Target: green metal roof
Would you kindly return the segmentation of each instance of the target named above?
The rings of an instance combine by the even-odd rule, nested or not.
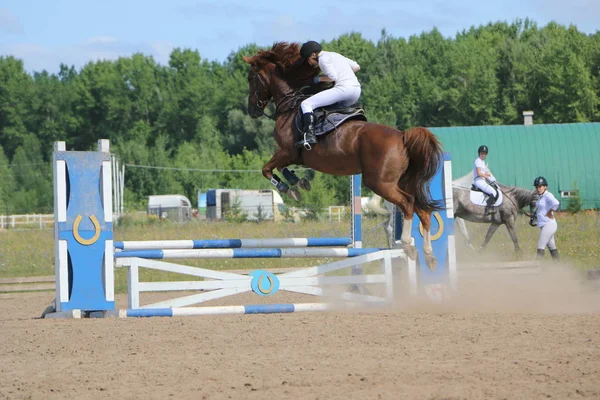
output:
[[[549,189],[561,202],[561,208],[566,207],[565,199],[561,200],[559,191],[573,190],[576,182],[584,208],[600,208],[600,123],[574,123],[570,124],[552,124],[497,126],[445,127],[430,128],[443,144],[444,150],[452,154],[452,167],[454,180],[472,171],[478,147],[483,144],[489,146],[489,153],[486,161],[495,177],[503,184],[531,188],[535,177],[543,176],[549,181]]]

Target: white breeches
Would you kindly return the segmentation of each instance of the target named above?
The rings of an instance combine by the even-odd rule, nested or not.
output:
[[[496,191],[492,186],[487,183],[486,179],[482,178],[479,178],[475,179],[473,184],[478,188],[484,192],[491,196],[496,196]],[[489,178],[492,182],[496,180],[493,176]]]
[[[355,103],[359,98],[361,94],[361,87],[357,86],[343,87],[345,86],[334,86],[333,88],[325,90],[314,95],[305,100],[301,104],[302,113],[308,113],[312,112],[317,108],[326,106],[338,103],[342,106],[349,106]]]
[[[537,245],[537,249],[543,250],[547,246],[551,250],[555,250],[556,248],[555,240],[554,236],[557,230],[557,223],[555,219],[551,219],[542,227],[540,229],[540,233]]]

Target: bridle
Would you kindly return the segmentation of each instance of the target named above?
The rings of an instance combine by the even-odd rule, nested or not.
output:
[[[263,78],[253,65],[251,69],[253,73],[254,95],[255,100],[257,108],[259,108],[262,114],[263,115],[273,120],[275,116],[269,115],[265,112],[265,109],[270,102],[270,100],[262,100],[260,97],[258,87],[258,81],[261,85],[266,91],[267,86]]]
[[[270,102],[270,100],[262,100],[260,97],[258,87],[259,82],[264,89],[267,89],[267,85],[262,76],[258,71],[254,65],[251,69],[253,73],[254,95],[256,105],[261,111],[264,116],[274,120],[277,115],[284,113],[294,108],[297,108],[301,102],[311,96],[303,93],[304,90],[309,88],[309,86],[302,87],[298,89],[294,90],[293,89],[283,94],[281,99],[275,104],[275,115],[269,115],[264,111],[266,107]]]

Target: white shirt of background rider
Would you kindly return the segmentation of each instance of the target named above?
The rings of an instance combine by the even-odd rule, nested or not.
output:
[[[360,87],[360,84],[354,72],[360,69],[359,64],[354,61],[334,52],[320,51],[318,58],[318,63],[321,70],[325,75],[335,82],[335,86],[356,87]]]
[[[559,201],[555,198],[553,194],[546,190],[540,197],[537,203],[537,226],[541,228],[554,217],[548,217],[548,212],[558,210],[559,205],[560,205]],[[552,213],[549,214],[552,215]]]
[[[474,163],[473,172],[474,176],[474,180],[479,179],[477,178],[483,179],[487,177],[491,182],[495,182],[495,179],[489,170],[486,163],[485,164],[484,160],[479,157],[477,157]],[[478,168],[480,173],[485,176],[480,176],[479,172],[478,174]],[[489,176],[485,175],[489,174]]]

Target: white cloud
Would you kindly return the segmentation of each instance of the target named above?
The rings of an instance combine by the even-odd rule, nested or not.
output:
[[[169,60],[170,54],[175,46],[172,42],[168,41],[157,41],[150,43],[153,53],[155,60],[159,63],[163,65],[167,65]]]
[[[18,43],[7,45],[0,43],[0,55],[10,55],[23,60],[25,69],[30,72],[39,72],[45,70],[51,73],[58,73],[61,63],[69,66],[73,65],[79,69],[90,61],[105,60],[115,60],[121,57],[129,57],[135,53],[142,53],[152,57],[159,63],[163,65],[167,64],[173,44],[166,41],[158,41],[150,43],[135,43],[122,41],[112,37],[104,37],[100,36],[90,38],[74,45],[51,47],[45,47],[32,43]]]
[[[0,8],[0,33],[19,34],[24,34],[24,28],[19,19],[6,8]]]
[[[92,45],[95,44],[107,44],[114,43],[118,41],[116,38],[108,36],[98,36],[90,38],[85,42]]]

